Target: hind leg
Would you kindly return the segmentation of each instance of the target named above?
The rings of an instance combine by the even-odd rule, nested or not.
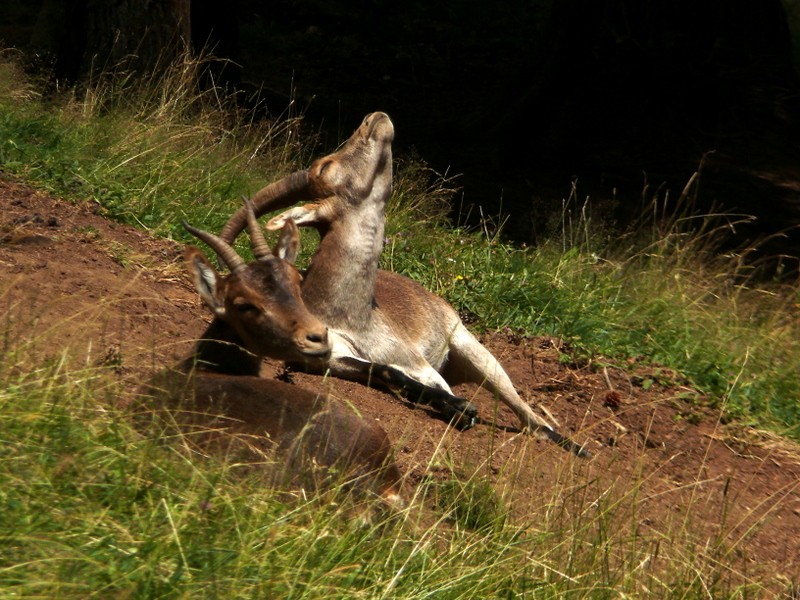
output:
[[[445,371],[447,381],[452,384],[464,382],[475,383],[493,393],[513,411],[519,419],[523,428],[541,437],[546,438],[580,456],[586,456],[590,454],[580,446],[559,433],[544,419],[535,413],[531,407],[519,396],[509,377],[497,360],[462,324],[454,331],[450,341],[450,350]]]

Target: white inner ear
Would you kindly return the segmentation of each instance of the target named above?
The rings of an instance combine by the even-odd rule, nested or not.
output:
[[[319,206],[313,202],[306,205],[290,209],[270,219],[266,225],[266,229],[273,231],[280,229],[284,226],[286,220],[290,218],[294,220],[297,225],[312,225],[317,222],[319,216],[318,211]]]
[[[291,264],[295,264],[299,251],[299,242],[286,232],[283,232],[277,246],[277,254],[279,258],[285,260]]]
[[[211,310],[218,316],[223,316],[225,311],[217,296],[217,274],[212,267],[200,259],[193,260],[194,268],[194,277],[196,288],[202,299]]]

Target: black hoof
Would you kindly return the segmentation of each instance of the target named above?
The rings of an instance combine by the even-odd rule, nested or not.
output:
[[[546,435],[556,444],[582,458],[589,458],[593,455],[582,446],[576,443],[570,439],[553,430],[545,430]]]
[[[478,417],[478,411],[476,407],[464,399],[453,396],[453,399],[464,404],[451,416],[451,421],[454,427],[462,431],[472,428],[476,424]]]

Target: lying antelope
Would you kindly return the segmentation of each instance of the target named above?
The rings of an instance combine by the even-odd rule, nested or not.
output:
[[[307,170],[298,171],[260,190],[253,199],[256,215],[287,208],[302,200],[315,201],[293,208],[271,219],[266,227],[275,231],[293,219],[297,225],[317,228],[321,240],[306,273],[301,293],[307,307],[328,326],[332,349],[327,365],[333,375],[350,379],[363,379],[371,363],[385,365],[418,382],[447,395],[450,414],[460,413],[471,423],[478,412],[472,405],[452,396],[450,385],[467,381],[484,386],[515,412],[524,429],[540,434],[584,457],[589,453],[560,434],[522,400],[498,360],[468,331],[451,305],[404,276],[377,268],[383,243],[386,204],[391,194],[393,125],[386,113],[369,114],[350,138],[335,152],[315,161]],[[248,215],[243,208],[232,216],[219,236],[230,244],[243,229]]]
[[[391,459],[391,446],[387,435],[380,427],[356,415],[334,399],[283,382],[259,378],[262,357],[312,362],[325,361],[331,352],[326,327],[307,310],[300,296],[300,275],[293,265],[297,252],[299,233],[293,222],[287,220],[274,251],[270,250],[250,210],[249,228],[255,261],[247,263],[227,244],[212,234],[184,224],[188,231],[209,245],[231,271],[227,277],[221,276],[198,249],[190,247],[185,254],[197,291],[215,316],[189,357],[174,371],[162,373],[151,386],[158,396],[168,395],[179,400],[178,418],[195,424],[222,421],[222,429],[235,436],[256,440],[256,446],[276,447],[288,457],[288,472],[296,472],[313,464],[343,470],[351,480],[369,481],[377,493],[389,504],[400,505],[400,472]]]

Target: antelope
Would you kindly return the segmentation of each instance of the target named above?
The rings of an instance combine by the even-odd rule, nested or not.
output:
[[[511,380],[496,358],[469,332],[454,309],[447,302],[407,277],[377,268],[384,238],[385,208],[392,191],[392,159],[393,123],[386,114],[378,112],[367,115],[353,134],[338,150],[313,162],[308,169],[297,171],[259,190],[252,199],[257,218],[268,212],[290,208],[268,222],[267,229],[278,230],[291,220],[300,226],[316,228],[320,235],[319,245],[312,257],[302,285],[302,297],[308,309],[328,326],[332,350],[326,365],[332,375],[343,378],[361,380],[368,376],[386,379],[390,385],[404,377],[439,395],[437,407],[461,418],[462,424],[473,425],[477,415],[476,407],[452,395],[450,385],[467,382],[483,386],[515,412],[523,429],[557,443],[583,457],[590,454],[580,446],[562,435],[520,398]],[[229,219],[219,237],[230,244],[243,229],[248,213],[242,208]],[[301,206],[293,206],[301,200],[312,200]]]
[[[292,220],[286,220],[274,251],[269,248],[250,208],[248,225],[255,261],[246,263],[232,247],[214,235],[183,222],[186,229],[213,249],[231,272],[226,277],[219,274],[200,250],[194,247],[187,248],[185,257],[197,290],[214,317],[189,356],[174,370],[163,373],[149,386],[157,398],[166,394],[179,400],[179,416],[194,423],[211,419],[217,424],[221,418],[226,432],[256,441],[257,446],[275,447],[287,456],[289,473],[314,464],[342,469],[352,481],[368,482],[389,505],[402,506],[399,469],[391,459],[391,445],[385,430],[353,413],[336,400],[283,382],[259,377],[262,357],[313,362],[325,361],[330,354],[327,327],[303,305],[300,289],[301,276],[294,266],[299,242],[299,232]]]

